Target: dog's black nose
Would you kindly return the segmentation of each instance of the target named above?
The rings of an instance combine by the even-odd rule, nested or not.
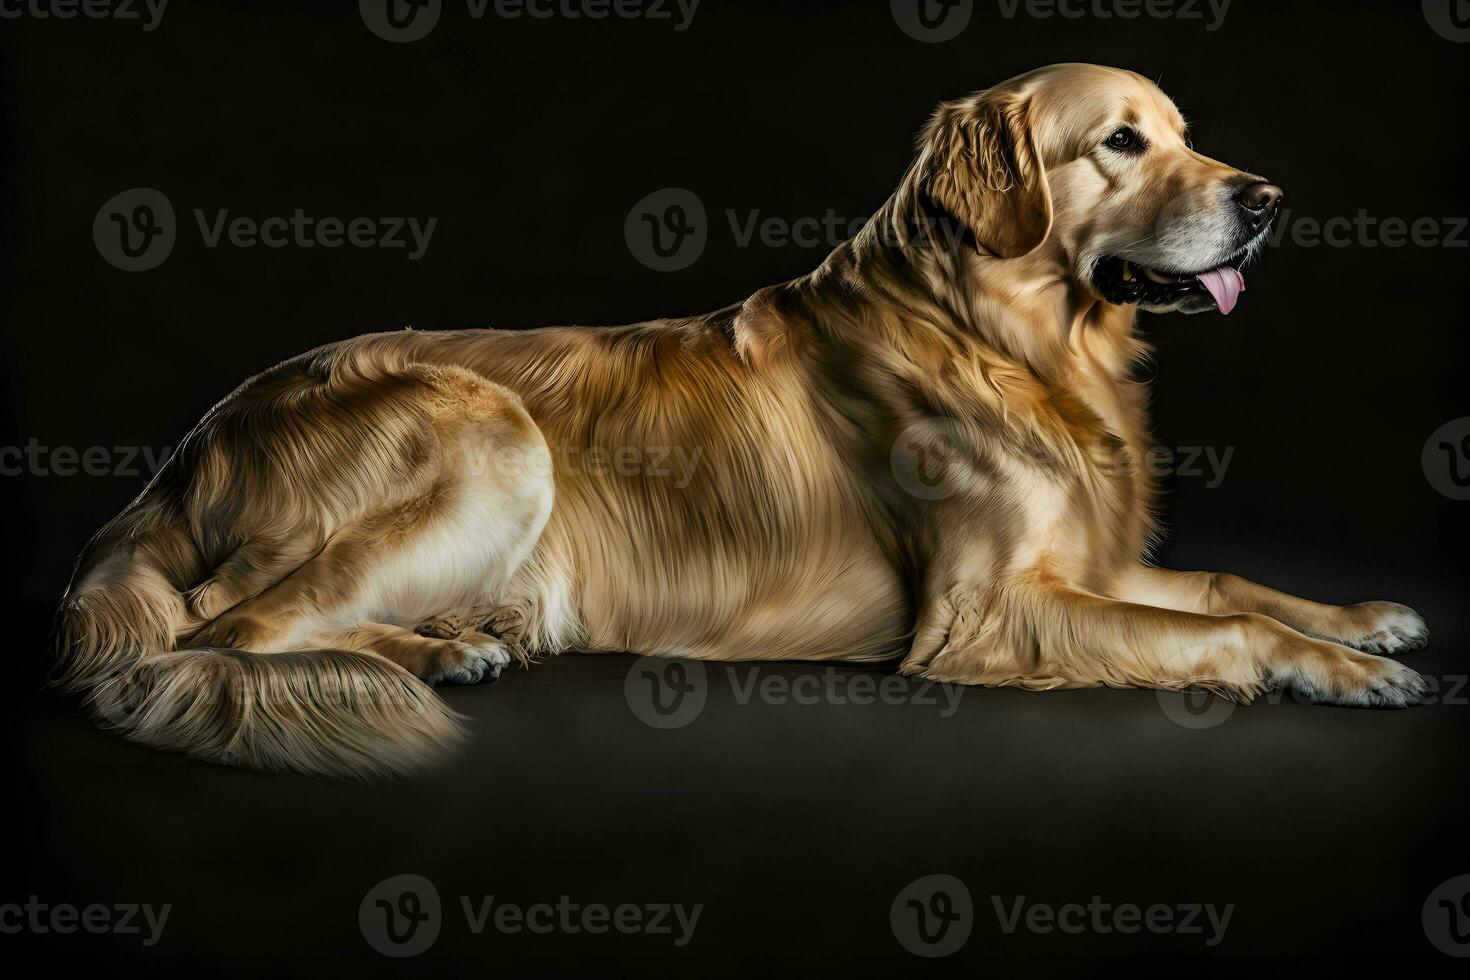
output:
[[[1259,229],[1272,219],[1284,195],[1283,191],[1276,185],[1263,181],[1250,184],[1241,190],[1236,198],[1253,231]]]

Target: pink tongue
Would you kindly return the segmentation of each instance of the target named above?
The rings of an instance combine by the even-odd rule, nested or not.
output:
[[[1235,267],[1224,266],[1198,274],[1197,278],[1213,297],[1221,314],[1229,314],[1236,305],[1239,294],[1245,290],[1245,282],[1242,274]]]

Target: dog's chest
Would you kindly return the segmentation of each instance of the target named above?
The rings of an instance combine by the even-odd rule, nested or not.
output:
[[[1097,370],[1079,373],[1067,390],[1072,402],[1065,417],[1058,420],[1070,435],[1071,465],[1048,471],[1028,470],[1017,495],[1025,516],[1020,541],[1044,544],[1038,551],[1049,549],[1073,578],[1087,580],[1105,574],[1119,563],[1135,560],[1142,552],[1150,525],[1154,483],[1145,410],[1145,392],[1140,387]]]
[[[973,466],[961,468],[948,488],[955,498],[928,510],[929,536],[938,543],[948,579],[975,584],[1039,570],[1083,586],[1104,580],[1121,564],[1137,559],[1146,541],[1153,495],[1143,390],[1104,373],[1079,370],[1056,382],[1011,387],[999,409],[951,431],[974,441],[955,455],[974,458]]]

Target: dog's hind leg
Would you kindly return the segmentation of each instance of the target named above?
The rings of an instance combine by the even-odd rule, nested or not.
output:
[[[288,575],[310,559],[323,545],[323,538],[319,531],[296,527],[282,527],[261,532],[237,549],[204,580],[183,595],[188,609],[201,622],[208,622],[237,604],[256,595]]]
[[[459,629],[453,637],[419,636],[412,629],[462,610],[493,607],[493,599],[530,554],[549,515],[554,490],[549,455],[540,432],[513,394],[465,373],[439,382],[437,474],[420,493],[375,508],[339,527],[318,552],[275,584],[227,609],[185,640],[188,645],[221,647],[257,652],[303,649],[369,650],[399,664],[425,680],[471,682],[502,668],[512,657],[506,644],[476,631]]]
[[[488,637],[422,638],[410,628],[454,610],[494,608],[496,596],[534,548],[550,511],[553,489],[550,456],[540,432],[514,394],[462,368],[425,366],[342,347],[288,363],[248,382],[203,419],[133,505],[87,547],[59,613],[55,685],[87,693],[92,711],[115,731],[146,744],[224,763],[343,776],[415,772],[436,761],[463,735],[459,720],[420,679],[470,682],[504,665],[510,654]]]

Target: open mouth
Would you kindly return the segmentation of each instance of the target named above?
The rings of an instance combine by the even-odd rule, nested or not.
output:
[[[1138,303],[1147,306],[1169,307],[1192,295],[1209,295],[1220,313],[1229,314],[1236,306],[1240,293],[1245,290],[1245,280],[1239,268],[1247,253],[1243,252],[1217,267],[1196,272],[1180,272],[1145,266],[1117,256],[1109,256],[1099,260],[1094,270],[1093,282],[1107,301],[1116,304]]]

